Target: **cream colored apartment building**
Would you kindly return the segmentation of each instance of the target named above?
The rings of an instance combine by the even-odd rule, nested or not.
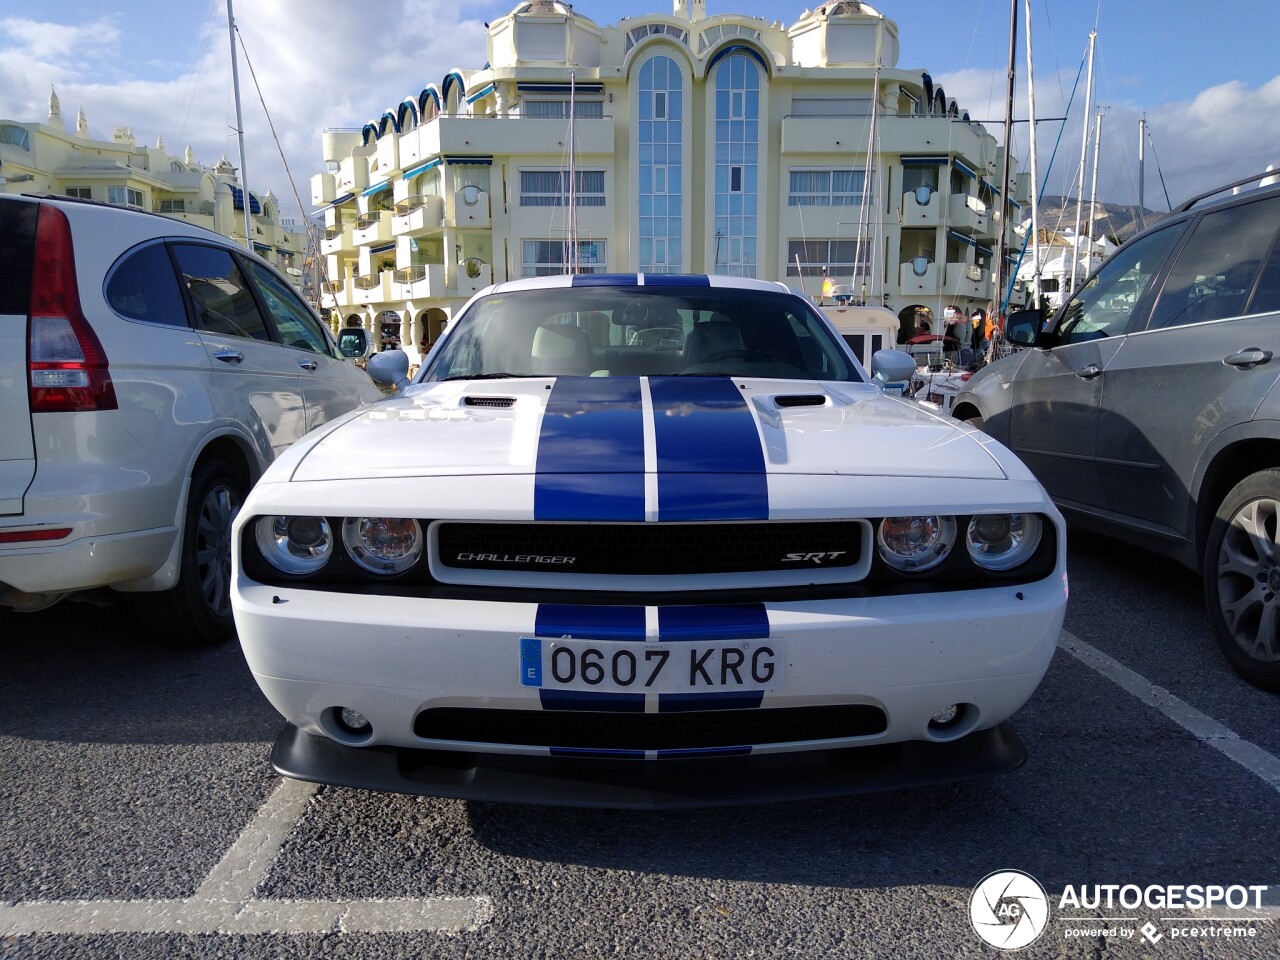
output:
[[[79,113],[73,130],[67,130],[56,91],[50,94],[48,119],[43,123],[0,120],[0,193],[48,193],[134,207],[202,226],[244,244],[243,192],[235,169],[225,158],[211,168],[196,162],[189,146],[182,157],[170,155],[159,138],[153,147],[139,146],[128,126],[115,128],[111,141],[92,138],[83,109]],[[253,249],[287,273],[295,284],[301,287],[307,243],[306,233],[280,217],[277,199],[269,192],[262,195],[249,191]]]
[[[888,306],[909,323],[921,308],[939,317],[943,306],[986,307],[995,297],[993,269],[1002,189],[1011,188],[1010,229],[1029,184],[1026,175],[1001,176],[998,143],[919,68],[899,68],[898,25],[863,2],[827,2],[789,26],[733,14],[706,16],[704,0],[675,0],[673,11],[600,26],[562,2],[525,2],[488,26],[488,62],[480,69],[455,68],[361,127],[323,132],[325,171],[312,177],[312,201],[323,213],[324,294],[334,322],[394,328],[412,356],[477,291],[493,281],[566,272],[695,272],[784,280],[819,298],[827,275],[842,296]]]

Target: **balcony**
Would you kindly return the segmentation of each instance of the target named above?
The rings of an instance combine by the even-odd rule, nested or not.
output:
[[[477,118],[439,117],[418,128],[421,143],[419,160],[442,155],[459,156],[488,156],[518,152],[524,154],[543,154],[558,157],[564,154],[566,149],[567,123],[561,119],[521,118]],[[614,152],[612,117],[583,119],[575,125],[576,152],[578,156],[612,156]]]
[[[415,235],[443,229],[443,201],[441,197],[432,195],[418,195],[406,199],[396,204],[393,213],[391,232],[393,236],[406,235]]]
[[[336,198],[334,174],[325,172],[313,175],[311,179],[311,202],[313,206],[319,206],[323,204],[330,203]]]
[[[400,299],[418,301],[444,298],[448,296],[445,285],[445,269],[443,264],[418,264],[396,270],[395,277],[398,287]]]
[[[492,283],[492,269],[490,265],[481,261],[474,260],[464,260],[456,269],[456,281],[454,285],[455,295],[469,297]]]
[[[399,147],[400,135],[390,131],[376,141],[376,147],[377,167],[380,177],[385,177],[387,173],[399,169]]]
[[[356,156],[344,158],[340,163],[339,170],[335,177],[335,195],[360,192],[369,186],[368,157]]]
[[[453,218],[451,222],[446,222],[446,225],[458,227],[480,227],[487,228],[491,226],[489,194],[485,191],[470,187],[466,187],[456,193],[453,198],[452,210]]]
[[[939,226],[941,222],[942,201],[938,192],[927,186],[923,186],[902,195],[902,217],[901,222],[903,227],[926,227]]]
[[[352,245],[352,229],[351,224],[326,227],[321,236],[320,247],[321,253],[325,255],[337,253],[344,249],[349,249]]]
[[[331,280],[322,282],[321,295],[321,301],[322,305],[333,307],[341,307],[351,305],[354,301],[354,288],[351,278],[339,280]]]
[[[970,234],[983,231],[989,219],[985,205],[976,197],[962,192],[950,195],[948,209],[949,223],[950,227],[960,233]]]
[[[965,297],[982,300],[992,300],[993,296],[989,272],[975,264],[955,263],[946,263],[945,268],[945,294],[949,297]]]
[[[900,267],[899,287],[902,296],[910,298],[916,296],[932,296],[938,293],[941,272],[938,265],[924,257],[919,257],[903,261]]]
[[[357,247],[393,242],[391,226],[392,215],[391,211],[379,211],[359,216],[353,225],[351,241]]]
[[[390,302],[396,299],[397,294],[393,281],[393,271],[384,270],[377,273],[360,275],[354,278],[354,287],[353,302],[360,305]]]

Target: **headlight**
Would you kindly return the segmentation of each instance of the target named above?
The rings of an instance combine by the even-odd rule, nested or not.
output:
[[[333,552],[334,538],[329,525],[324,517],[300,516],[268,516],[258,520],[255,527],[255,538],[259,551],[274,567],[288,574],[303,575],[315,573],[325,565]]]
[[[360,567],[371,573],[389,575],[401,573],[414,565],[423,552],[423,536],[421,527],[416,520],[393,518],[362,517],[345,519],[343,523],[342,536],[347,552]]]
[[[994,571],[1010,570],[1025,562],[1035,553],[1042,537],[1042,523],[1039,517],[1033,514],[1014,514],[1010,515],[982,515],[973,517],[968,526],[966,534],[966,545],[971,559],[982,568]]]
[[[956,522],[953,516],[887,517],[880,522],[877,533],[879,553],[883,560],[896,570],[907,572],[921,572],[932,568],[944,560],[954,545],[956,537]]]

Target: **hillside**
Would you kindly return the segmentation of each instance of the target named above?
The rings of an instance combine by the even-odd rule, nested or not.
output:
[[[1137,232],[1137,206],[1098,202],[1095,206],[1095,216],[1097,227],[1093,232],[1094,237],[1105,236],[1125,241]],[[1040,198],[1039,215],[1039,224],[1042,230],[1061,232],[1075,230],[1076,204],[1074,198],[1058,196],[1044,196]],[[1169,214],[1148,209],[1145,213],[1145,225],[1149,226]],[[1088,232],[1087,220],[1090,206],[1086,200],[1082,210],[1080,231],[1083,235]]]

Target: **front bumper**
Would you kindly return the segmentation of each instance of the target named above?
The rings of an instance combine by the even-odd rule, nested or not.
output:
[[[1013,771],[1026,760],[1026,749],[1009,722],[945,743],[910,742],[841,749],[659,761],[551,756],[542,757],[385,747],[350,747],[286,724],[273,748],[272,763],[277,771],[292,778],[354,788],[481,801],[600,808],[660,810],[829,798],[909,787],[927,786]]]

